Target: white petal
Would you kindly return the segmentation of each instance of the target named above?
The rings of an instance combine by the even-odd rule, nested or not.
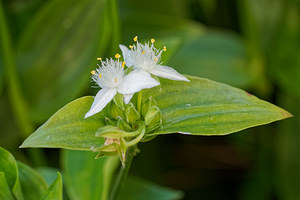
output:
[[[122,94],[134,94],[134,93],[146,88],[151,88],[159,85],[160,83],[154,79],[149,75],[149,73],[140,70],[138,71],[133,71],[124,77],[122,86],[118,88],[118,92]]]
[[[84,118],[90,117],[91,116],[101,111],[113,98],[116,94],[117,93],[116,89],[106,88],[102,88],[97,94],[94,99],[94,101],[92,105],[90,110],[86,113]]]
[[[170,67],[161,65],[156,65],[150,68],[149,72],[150,73],[157,76],[173,80],[185,81],[190,82],[187,78],[179,73],[174,69]]]
[[[125,64],[126,66],[131,67],[134,63],[132,56],[132,54],[131,50],[130,50],[125,46],[120,44],[119,46],[122,52],[124,58]]]
[[[124,100],[125,104],[128,104],[134,94],[132,93],[130,94],[124,94],[123,97],[124,95]]]

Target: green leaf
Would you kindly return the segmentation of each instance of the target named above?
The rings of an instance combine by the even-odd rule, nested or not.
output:
[[[184,194],[180,191],[161,186],[145,180],[138,178],[132,177],[128,177],[123,188],[118,196],[120,200],[151,200],[155,199],[164,200],[173,200],[182,199]]]
[[[5,175],[6,180],[9,187],[13,194],[16,198],[18,200],[22,200],[23,198],[21,187],[19,179],[19,174],[16,161],[12,155],[7,151],[1,147],[0,148],[0,172],[3,172]]]
[[[104,53],[109,43],[109,34],[110,28],[105,15],[105,0],[94,1],[92,0],[82,1],[62,0],[55,0],[44,3],[44,5],[28,24],[20,40],[17,50],[17,63],[23,83],[23,89],[29,102],[33,113],[30,113],[35,120],[42,120],[48,117],[62,105],[74,98],[85,88],[89,85],[89,79],[91,67],[96,64],[96,57]]]
[[[18,167],[19,171],[19,176],[22,189],[23,193],[24,199],[37,200],[39,200],[43,194],[47,189],[48,186],[44,179],[41,176],[41,175],[31,168],[20,162],[17,162]]]
[[[95,134],[98,128],[105,125],[104,121],[104,117],[106,113],[106,109],[99,113],[91,117],[84,119],[85,113],[89,110],[91,105],[93,101],[93,97],[89,96],[80,98],[68,104],[57,112],[52,117],[25,140],[21,147],[42,147],[61,148],[81,150],[89,150],[92,148],[101,146],[104,142],[104,138],[100,138],[95,136]]]
[[[48,189],[44,194],[41,199],[42,200],[63,200],[62,179],[62,178],[59,172],[58,171],[56,180],[50,185]]]
[[[158,106],[162,112],[163,122],[161,131],[151,135],[155,135],[169,133],[178,133],[198,135],[224,135],[239,131],[248,128],[269,123],[293,116],[286,111],[278,107],[260,99],[242,90],[223,84],[206,79],[189,76],[187,76],[191,82],[174,81],[165,79],[161,79],[162,90],[155,88],[145,91],[144,97],[152,96],[156,101]]]
[[[109,191],[113,173],[118,165],[119,161],[118,157],[109,157],[98,159],[94,159],[95,153],[90,152],[74,151],[64,150],[62,156],[62,162],[64,173],[65,182],[67,191],[72,200],[92,200],[107,199],[108,193]]]
[[[242,87],[249,86],[252,79],[249,69],[247,66],[245,47],[241,39],[236,35],[224,32],[207,32],[206,34],[202,34],[194,39],[187,40],[172,56],[168,62],[168,65],[173,67],[182,73],[196,75],[218,81],[235,86]]]
[[[4,172],[0,172],[0,200],[14,200],[14,198],[11,192],[8,184],[6,180]]]

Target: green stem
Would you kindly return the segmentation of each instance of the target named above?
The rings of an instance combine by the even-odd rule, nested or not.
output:
[[[109,200],[114,200],[116,199],[119,192],[122,187],[123,186],[126,179],[132,162],[134,155],[134,153],[137,147],[135,146],[131,146],[133,147],[128,148],[128,150],[126,154],[126,158],[124,167],[122,166],[121,166],[117,179],[114,184],[111,194],[109,198]]]
[[[137,104],[137,109],[140,114],[141,114],[141,110],[142,96],[142,91],[140,91],[139,93],[138,91]]]

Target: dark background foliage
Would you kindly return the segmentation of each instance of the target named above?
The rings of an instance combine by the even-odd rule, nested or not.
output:
[[[149,1],[127,0],[87,0],[83,1],[65,0],[42,1],[38,0],[2,0],[3,13],[7,21],[7,27],[2,27],[0,63],[0,145],[10,151],[17,159],[36,167],[46,166],[60,168],[59,149],[17,149],[22,141],[34,130],[65,104],[81,96],[94,94],[98,91],[90,87],[89,71],[96,67],[96,57],[109,57],[120,51],[117,47],[119,43],[130,45],[134,36],[138,34],[140,42],[155,38],[157,48],[167,45],[168,49],[163,59],[165,64],[173,67],[182,73],[211,79],[244,89],[291,112],[294,118],[222,137],[210,137],[188,136],[176,134],[160,136],[151,142],[140,144],[141,152],[134,161],[131,173],[163,185],[185,191],[185,199],[262,199],[295,200],[300,198],[300,160],[298,155],[300,140],[299,128],[300,78],[300,4],[298,0],[186,0],[155,0]]]

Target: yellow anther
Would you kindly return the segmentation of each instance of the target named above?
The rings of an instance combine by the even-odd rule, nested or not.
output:
[[[117,83],[117,77],[115,77],[115,83]]]
[[[167,49],[165,45],[163,48],[163,51],[167,51]]]
[[[129,45],[129,48],[132,49],[133,49],[133,45]]]
[[[94,70],[92,70],[91,73],[93,75],[97,72]]]
[[[126,67],[125,66],[125,62],[122,63],[122,68]]]
[[[144,52],[143,50],[142,55],[145,54],[145,50]]]
[[[99,75],[99,78],[103,77],[102,76],[101,72]]]
[[[97,60],[100,61],[103,59],[99,57],[98,56]]]
[[[136,42],[138,38],[136,35],[133,40]]]
[[[119,59],[121,56],[121,55],[117,53],[115,56],[115,58]]]
[[[151,43],[154,43],[155,41],[156,40],[152,38],[151,41]]]
[[[154,61],[156,62],[158,60],[155,56]]]

